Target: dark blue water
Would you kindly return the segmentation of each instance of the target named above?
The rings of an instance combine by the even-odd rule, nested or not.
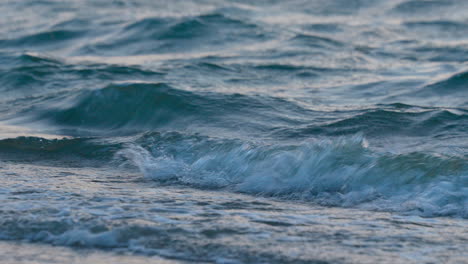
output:
[[[7,241],[1,248],[5,263],[29,263],[36,260],[18,252],[52,252],[39,263],[98,263],[110,257],[130,264],[148,260],[231,263],[390,262],[462,262],[466,259],[468,198],[468,1],[435,0],[373,1],[362,0],[302,1],[134,1],[48,0],[9,1],[0,2],[0,196],[0,239]],[[19,259],[7,258],[19,254]]]

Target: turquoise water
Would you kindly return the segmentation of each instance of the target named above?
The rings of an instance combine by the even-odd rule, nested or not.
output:
[[[147,261],[229,263],[381,263],[464,262],[467,250],[468,182],[468,1],[407,0],[403,1],[321,1],[149,1],[33,0],[0,2],[0,36],[0,212],[0,261],[11,263],[68,263],[118,261],[141,263]],[[52,256],[35,260],[24,252],[45,252]]]

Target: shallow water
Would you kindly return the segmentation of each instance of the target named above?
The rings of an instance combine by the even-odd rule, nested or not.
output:
[[[463,262],[467,259],[468,177],[468,17],[468,1],[411,0],[407,1],[257,1],[254,5],[248,1],[2,1],[0,23],[0,172],[0,240],[0,261],[7,263],[50,263],[111,262],[143,263],[147,261],[241,263],[386,263]],[[35,260],[28,252],[50,252]]]

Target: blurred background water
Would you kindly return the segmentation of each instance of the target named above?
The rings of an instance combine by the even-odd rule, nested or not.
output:
[[[420,263],[431,262],[462,263],[467,260],[468,170],[468,1],[464,0],[334,0],[250,1],[48,0],[0,1],[0,204],[0,263],[127,263],[171,262],[243,263]]]

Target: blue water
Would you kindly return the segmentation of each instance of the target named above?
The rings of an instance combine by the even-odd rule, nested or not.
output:
[[[461,263],[468,258],[468,56],[468,0],[382,0],[240,1],[174,1],[8,0],[0,2],[0,240],[0,263],[103,263],[113,257],[113,263],[174,262],[243,263],[414,263],[436,262]],[[35,259],[24,252],[50,252]]]

